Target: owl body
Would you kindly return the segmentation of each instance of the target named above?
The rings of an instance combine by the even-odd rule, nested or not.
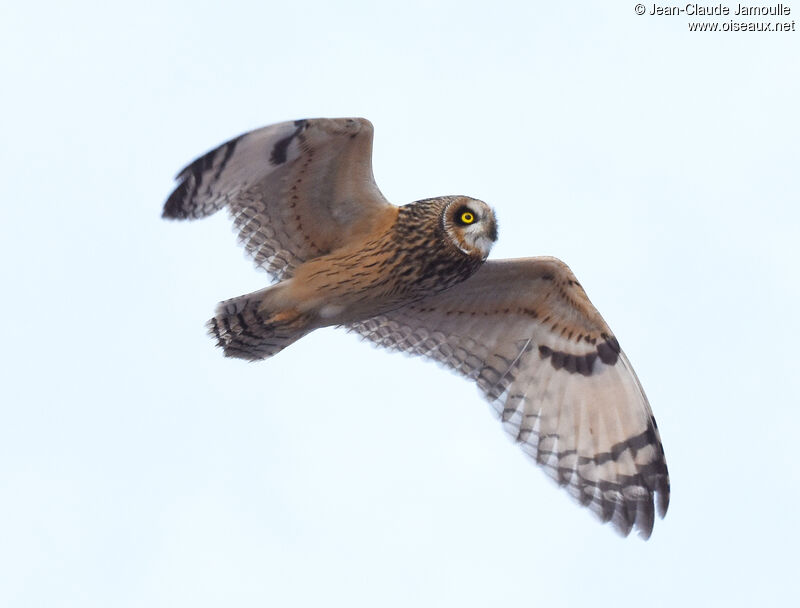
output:
[[[486,217],[472,222],[487,223],[481,230],[493,244],[496,232],[494,214],[485,203],[465,197],[441,197],[416,202],[399,208],[394,223],[382,233],[311,260],[299,267],[290,281],[292,296],[302,311],[318,311],[321,326],[340,325],[370,317],[443,290],[466,279],[480,267],[487,253],[469,246],[461,240],[455,242],[445,231],[443,219],[448,209],[472,209],[474,214],[481,212]]]
[[[263,290],[221,302],[214,318],[209,321],[209,329],[227,356],[253,360],[269,357],[311,331],[326,326],[345,325],[370,318],[444,290],[465,280],[479,268],[497,236],[495,213],[482,201],[461,196],[451,196],[423,200],[403,206],[386,214],[393,222],[374,230],[364,238],[342,246],[329,253],[313,258],[297,267],[293,276]],[[463,226],[461,217],[466,215],[471,221]]]
[[[463,196],[436,197],[397,207],[385,200],[372,178],[372,125],[364,119],[312,119],[278,124],[241,135],[200,157],[178,175],[180,182],[165,204],[164,217],[179,219],[200,218],[227,207],[247,253],[278,282],[259,291],[221,302],[208,326],[226,356],[255,360],[269,358],[316,328],[338,324],[379,346],[430,359],[474,382],[496,412],[508,434],[573,498],[625,535],[636,528],[644,538],[650,536],[656,511],[663,517],[669,501],[669,478],[659,433],[645,393],[617,340],[568,267],[553,257],[485,261],[498,234],[494,211],[482,201]]]

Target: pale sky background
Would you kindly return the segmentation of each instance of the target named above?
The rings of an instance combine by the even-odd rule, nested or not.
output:
[[[800,131],[800,33],[688,33],[686,17],[638,17],[633,2],[196,3],[4,2],[0,12],[0,74],[2,107],[0,241],[4,328],[0,369],[0,605],[9,607],[342,606],[785,606],[796,600],[800,527],[798,288]],[[570,501],[507,438],[474,387],[428,363],[376,350],[339,330],[317,331],[266,363],[225,360],[204,331],[217,301],[263,287],[268,279],[245,259],[223,214],[197,223],[167,223],[159,217],[177,171],[194,157],[243,131],[280,121],[313,116],[367,116],[376,127],[374,170],[381,191],[396,204],[442,194],[472,194],[496,207],[501,233],[493,258],[553,254],[569,264],[619,338],[646,389],[662,433],[674,489],[669,513],[647,541],[621,538]],[[800,3],[788,2],[791,20],[800,17]]]

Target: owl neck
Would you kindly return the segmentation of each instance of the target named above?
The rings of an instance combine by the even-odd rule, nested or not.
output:
[[[427,296],[442,291],[469,278],[484,263],[481,256],[468,253],[457,247],[446,233],[440,219],[449,199],[428,199],[409,204],[400,208],[393,237],[397,251],[394,267],[396,276],[408,277],[409,282],[408,291]]]

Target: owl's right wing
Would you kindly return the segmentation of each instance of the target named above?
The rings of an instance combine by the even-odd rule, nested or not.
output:
[[[347,327],[380,346],[430,358],[475,381],[500,416],[504,427],[529,455],[560,485],[579,501],[626,536],[635,527],[645,539],[652,533],[655,506],[663,518],[669,502],[669,477],[659,434],[646,396],[625,354],[567,266],[553,257],[488,261],[470,279],[445,291],[393,311]]]
[[[264,268],[277,279],[291,276],[298,265],[309,259],[329,252],[363,234],[368,234],[394,220],[398,208],[386,201],[374,181],[372,169],[373,126],[365,118],[347,119],[312,119],[281,123],[246,133],[223,144],[188,165],[177,176],[178,184],[164,205],[163,217],[175,219],[192,219],[207,216],[227,206],[233,218],[241,242],[258,267]]]

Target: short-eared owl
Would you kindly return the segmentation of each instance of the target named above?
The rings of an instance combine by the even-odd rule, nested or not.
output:
[[[494,211],[483,202],[464,196],[437,197],[398,207],[387,202],[374,182],[371,163],[373,127],[366,119],[313,119],[278,124],[243,134],[197,159],[178,175],[179,184],[164,205],[164,218],[199,219],[227,206],[245,249],[277,282],[267,288],[220,303],[208,327],[227,356],[253,360],[270,357],[317,327],[340,325],[383,347],[429,358],[475,382],[497,412],[505,429],[536,462],[575,499],[626,535],[635,527],[644,538],[651,534],[656,508],[663,518],[669,502],[669,479],[659,434],[644,391],[616,339],[565,263],[549,257],[485,261],[498,234]]]

